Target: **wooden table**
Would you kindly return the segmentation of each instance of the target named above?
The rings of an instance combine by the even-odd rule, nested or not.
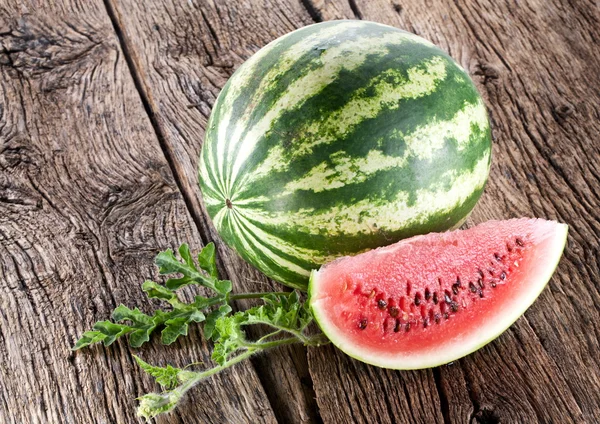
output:
[[[144,278],[157,278],[152,258],[161,249],[188,242],[194,250],[211,241],[217,242],[220,273],[234,281],[235,291],[279,288],[225,247],[209,224],[196,181],[196,164],[211,106],[229,76],[244,60],[274,38],[315,21],[343,18],[381,21],[426,37],[450,53],[472,75],[490,110],[494,133],[493,164],[486,191],[468,223],[522,216],[553,218],[570,224],[568,247],[555,276],[532,308],[500,338],[479,351],[452,364],[429,370],[403,372],[382,370],[354,361],[332,347],[308,349],[295,345],[269,352],[204,382],[175,413],[158,419],[162,423],[226,423],[373,422],[393,423],[600,422],[600,12],[594,1],[574,0],[475,1],[459,0],[26,0],[0,0],[0,26],[0,423],[135,423],[135,397],[158,388],[132,361],[135,352],[151,363],[181,365],[200,360],[208,362],[210,349],[196,331],[169,348],[154,342],[136,351],[121,341],[108,348],[99,346],[72,354],[70,348],[79,335],[119,304],[150,308],[139,287]]]

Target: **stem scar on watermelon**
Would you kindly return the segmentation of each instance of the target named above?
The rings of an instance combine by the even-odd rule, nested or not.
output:
[[[334,344],[348,355],[373,365],[396,369],[420,369],[448,363],[473,352],[497,337],[519,318],[540,294],[554,272],[565,246],[568,228],[565,224],[539,219],[513,219],[505,221],[490,221],[469,229],[418,236],[352,257],[341,258],[312,273],[309,286],[310,306],[321,329]]]

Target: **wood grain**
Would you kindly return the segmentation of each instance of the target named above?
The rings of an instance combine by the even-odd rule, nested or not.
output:
[[[67,349],[81,332],[120,302],[140,306],[139,281],[155,272],[150,261],[157,250],[186,240],[196,248],[211,240],[217,241],[220,272],[234,281],[235,290],[266,290],[276,287],[222,244],[207,218],[196,182],[196,163],[211,106],[228,77],[245,59],[279,35],[315,21],[346,18],[384,22],[428,38],[450,53],[473,77],[488,106],[494,127],[493,163],[489,185],[467,224],[526,215],[557,219],[570,225],[567,251],[552,281],[531,309],[499,339],[466,358],[432,370],[404,372],[376,369],[349,358],[332,347],[307,350],[297,346],[270,352],[203,384],[184,407],[160,422],[370,422],[395,423],[600,422],[600,156],[600,54],[600,12],[595,2],[575,0],[531,0],[526,2],[441,0],[294,0],[94,1],[62,0],[28,7],[4,6],[0,26],[0,69],[2,73],[0,128],[0,362],[9,365],[0,368],[0,422],[89,422],[133,422],[134,396],[154,388],[132,363],[130,350],[122,343],[73,355]],[[191,358],[208,358],[197,332],[168,350],[153,343],[141,355],[152,362],[186,364]]]
[[[103,3],[84,0],[12,6],[3,3],[0,14],[0,363],[0,423],[131,423],[141,421],[135,417],[136,396],[158,389],[134,363],[131,350],[122,341],[108,348],[98,347],[74,353],[69,350],[80,334],[97,320],[106,319],[118,303],[149,308],[139,287],[144,278],[157,275],[152,263],[156,251],[186,241],[195,249],[201,246],[200,237],[179,192],[134,84]],[[272,410],[251,364],[244,364],[214,379],[212,385],[195,390],[187,402],[194,407],[182,408],[159,422],[275,422]],[[135,352],[152,363],[185,365],[192,361],[209,361],[209,350],[195,330],[189,338],[168,348],[154,343]]]

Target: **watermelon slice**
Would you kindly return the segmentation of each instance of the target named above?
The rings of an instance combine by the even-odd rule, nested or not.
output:
[[[348,355],[377,366],[396,369],[420,369],[444,364],[469,354],[496,338],[521,316],[545,287],[558,263],[566,242],[568,225],[539,219],[515,219],[504,221],[490,221],[469,229],[414,237],[395,244],[350,257],[341,258],[322,267],[311,275],[309,290],[311,308],[320,327],[333,343]]]

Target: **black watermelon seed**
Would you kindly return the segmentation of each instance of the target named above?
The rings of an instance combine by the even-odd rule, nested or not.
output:
[[[480,278],[483,278],[484,276],[484,274],[482,270],[478,268],[477,271],[478,275],[479,273]]]
[[[397,333],[398,332],[399,332],[401,325],[400,320],[396,319],[395,324],[394,330],[393,331]]]
[[[434,292],[433,297],[433,301],[436,306],[438,303],[438,296],[437,292]]]
[[[478,279],[478,283],[479,287],[483,289],[485,287],[482,279]]]
[[[494,253],[494,259],[495,257],[496,261],[501,262],[502,260],[501,256],[497,253]]]
[[[506,274],[504,271],[500,274],[500,278],[501,280],[505,280],[506,278]]]
[[[377,303],[377,305],[379,309],[384,310],[387,306],[387,302],[385,300],[381,299],[379,299]]]
[[[428,288],[426,288],[425,291],[425,298],[427,301],[431,299],[431,294]]]
[[[406,323],[405,327],[405,331],[407,332],[409,331],[411,326],[410,323],[411,322],[407,323]]]
[[[441,318],[440,314],[436,313],[434,317],[434,320],[436,324],[439,324]]]
[[[472,293],[476,293],[477,291],[477,289],[473,283],[474,282],[469,282],[469,288]]]
[[[457,312],[459,308],[459,307],[458,303],[454,302],[453,301],[450,305],[450,308],[452,312]]]
[[[482,290],[480,290],[479,293],[478,292],[480,298],[483,298],[484,296],[484,294]]]
[[[495,288],[497,284],[495,281],[491,281],[490,285],[491,285],[492,288]]]
[[[449,294],[450,293],[446,293],[444,297],[445,302],[449,304],[453,303],[452,302],[452,300]]]
[[[523,247],[524,245],[523,241],[519,238],[517,238],[516,237],[515,242],[518,246]]]
[[[446,311],[443,315],[444,318],[447,319],[449,318],[449,315]]]
[[[363,319],[359,321],[358,326],[361,330],[363,330],[367,327],[368,323],[367,319]]]
[[[393,306],[389,308],[389,312],[392,317],[394,318],[398,316],[399,312],[398,308],[394,306]]]
[[[459,291],[460,284],[459,283],[455,283],[452,287],[452,291],[454,295],[457,295]]]
[[[426,328],[427,328],[429,323],[429,319],[427,318],[426,317],[423,321],[423,327]]]
[[[458,285],[458,287],[461,287],[461,281],[459,276],[457,276],[456,281],[456,285]]]
[[[494,276],[494,274],[493,270],[489,269],[488,270],[489,274],[492,276]]]
[[[420,295],[418,292],[415,296],[414,303],[417,306],[419,306],[421,302]]]

